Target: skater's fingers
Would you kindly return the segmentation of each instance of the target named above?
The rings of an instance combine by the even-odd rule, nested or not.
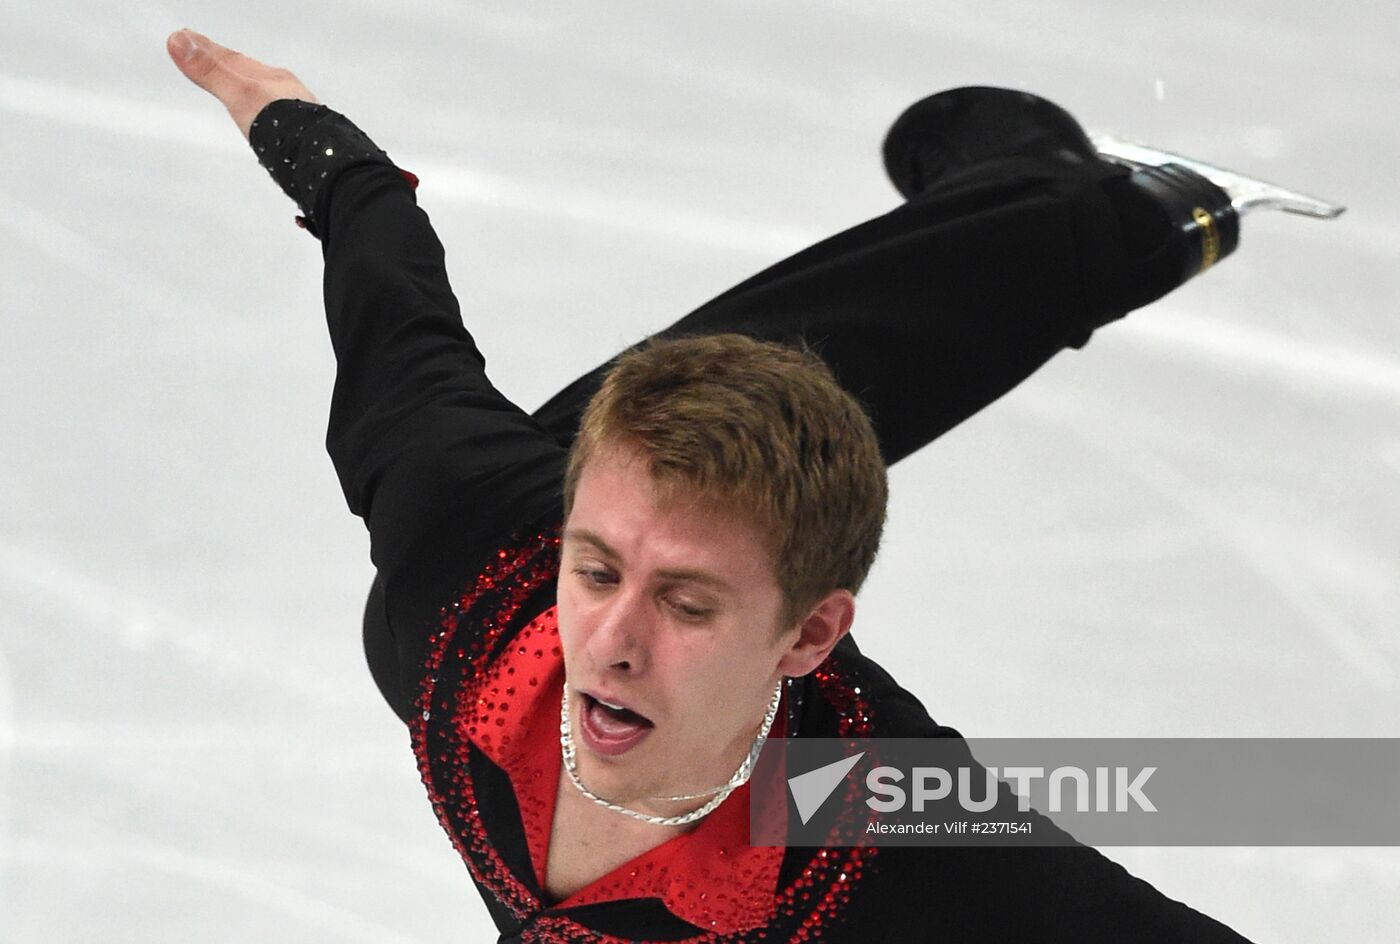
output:
[[[167,39],[167,51],[179,70],[195,84],[207,91],[224,104],[241,132],[247,139],[252,121],[267,104],[280,99],[297,99],[319,104],[318,100],[290,70],[268,65],[213,41],[198,32],[186,29],[171,34]]]
[[[233,98],[245,93],[261,81],[272,77],[277,70],[241,53],[217,43],[200,33],[186,29],[171,34],[167,40],[167,49],[179,69],[193,82],[227,104]]]

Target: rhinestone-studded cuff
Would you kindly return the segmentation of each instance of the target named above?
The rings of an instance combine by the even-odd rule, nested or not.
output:
[[[374,163],[395,167],[388,155],[348,118],[326,106],[295,99],[279,99],[264,107],[251,124],[249,142],[260,162],[286,194],[296,202],[303,214],[295,218],[297,224],[319,240],[321,234],[319,226],[326,208],[325,201],[338,174],[351,166]],[[419,179],[411,173],[396,167],[415,190]]]

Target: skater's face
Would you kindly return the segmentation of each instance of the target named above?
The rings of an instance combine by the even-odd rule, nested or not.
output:
[[[854,604],[849,591],[835,590],[792,626],[779,625],[784,603],[771,557],[757,528],[742,517],[679,498],[659,505],[645,460],[636,453],[613,447],[599,450],[582,469],[564,534],[558,597],[558,619],[570,692],[570,720],[582,780],[594,793],[640,810],[668,816],[694,808],[703,801],[657,802],[650,797],[696,792],[723,784],[746,755],[781,676],[803,676],[817,666],[850,625]],[[590,695],[627,708],[646,720],[605,710]]]

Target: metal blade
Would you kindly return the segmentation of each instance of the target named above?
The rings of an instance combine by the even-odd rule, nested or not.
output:
[[[1333,219],[1345,211],[1346,207],[1189,157],[1151,146],[1129,141],[1109,135],[1091,134],[1090,138],[1096,149],[1105,158],[1131,167],[1152,166],[1175,163],[1204,176],[1228,193],[1237,212],[1241,214],[1257,209],[1275,209],[1320,219]]]

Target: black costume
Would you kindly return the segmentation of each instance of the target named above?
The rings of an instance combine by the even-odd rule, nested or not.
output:
[[[298,222],[323,242],[326,313],[338,366],[326,443],[351,510],[366,520],[379,576],[369,602],[364,639],[375,680],[405,722],[434,810],[471,872],[505,941],[903,941],[942,940],[1241,941],[1226,927],[1168,898],[1088,847],[1042,848],[753,849],[745,847],[747,785],[693,830],[652,850],[561,903],[550,900],[541,877],[559,768],[558,701],[562,672],[554,614],[563,467],[579,414],[608,364],[579,379],[531,416],[492,387],[445,276],[442,248],[415,197],[416,177],[400,169],[345,117],[323,106],[283,99],[262,110],[249,138],[262,163],[303,210]],[[788,258],[706,304],[665,333],[736,331],[775,340],[807,339],[870,411],[887,461],[896,462],[1009,390],[1064,346],[1081,346],[1094,329],[1167,292],[1180,281],[1166,235],[1147,245],[1118,188],[1127,171],[1099,161],[1012,155],[952,168],[916,200]],[[774,736],[957,736],[845,637],[817,672],[787,682]]]

